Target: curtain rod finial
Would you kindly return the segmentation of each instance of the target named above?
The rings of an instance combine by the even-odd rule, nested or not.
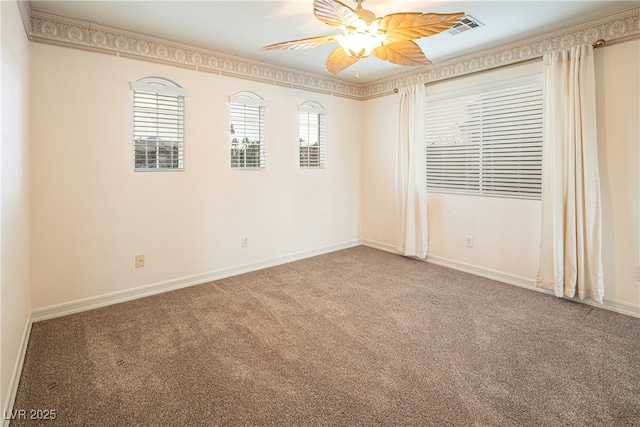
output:
[[[605,45],[606,43],[607,42],[603,39],[599,39],[593,43],[592,46],[595,48],[601,47]]]

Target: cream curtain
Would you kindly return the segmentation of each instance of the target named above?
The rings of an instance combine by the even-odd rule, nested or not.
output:
[[[426,258],[428,246],[427,212],[426,175],[425,110],[425,88],[423,83],[399,89],[400,98],[398,120],[396,186],[397,250],[404,255]]]
[[[601,255],[601,211],[597,148],[596,109],[593,48],[589,45],[574,46],[570,51],[559,51],[544,55],[543,67],[545,102],[545,122],[543,156],[542,225],[540,265],[535,286],[555,291],[556,296],[590,298],[601,303],[604,294]]]

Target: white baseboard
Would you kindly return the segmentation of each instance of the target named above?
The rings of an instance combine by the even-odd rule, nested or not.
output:
[[[2,423],[3,427],[8,427],[10,423],[10,419],[5,419],[5,414],[9,413],[13,408],[21,375],[26,352],[32,325],[32,316],[29,315],[25,324],[16,361],[15,362],[13,371],[11,373],[11,377],[8,390],[9,392],[5,402],[3,402],[2,411]]]
[[[237,266],[175,279],[126,290],[111,293],[32,310],[31,319],[35,322],[93,309],[144,297],[225,278],[298,260],[331,252],[360,245],[360,239],[345,242],[278,257],[254,263]]]
[[[428,255],[426,261],[438,265],[469,273],[494,280],[513,285],[526,288],[540,290],[535,288],[533,279],[516,275],[510,274],[487,268],[454,260],[436,256]]]
[[[533,288],[534,281],[531,279],[498,271],[437,256],[428,255],[425,261],[433,264],[440,265],[457,270],[488,278],[502,282],[528,288]],[[392,253],[400,254],[393,245],[366,239],[362,241],[363,245],[378,249]]]
[[[426,261],[435,264],[494,280],[550,295],[555,295],[553,291],[539,288],[535,286],[535,279],[524,277],[498,271],[471,264],[436,256],[428,255]],[[582,300],[575,298],[567,298],[577,302],[631,316],[640,318],[640,305],[616,300],[604,297],[603,305],[591,300]],[[366,239],[362,241],[363,245],[393,253],[397,253],[395,247],[391,245]]]
[[[555,296],[553,291],[536,287],[534,279],[509,274],[497,271],[436,256],[428,256],[426,261],[436,264],[473,274],[498,281]],[[640,305],[633,304],[604,297],[602,304],[589,299],[581,300],[577,298],[572,298],[562,297],[570,300],[584,304],[600,308],[635,317],[640,317]]]
[[[395,247],[395,246],[388,244],[376,241],[365,239],[362,240],[362,245],[370,247],[388,252],[393,253],[398,253],[398,252]]]
[[[633,304],[604,297],[603,300],[603,304],[600,304],[594,301],[588,300],[581,300],[574,298],[572,300],[596,307],[602,308],[619,313],[635,317],[640,318],[640,304]],[[553,294],[550,290],[549,294]]]

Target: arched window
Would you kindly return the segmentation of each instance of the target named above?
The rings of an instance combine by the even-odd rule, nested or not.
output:
[[[266,164],[265,123],[265,113],[267,102],[253,92],[238,92],[230,97],[230,159],[232,168],[264,168]]]
[[[300,167],[311,168],[325,167],[326,147],[326,111],[319,103],[312,101],[307,101],[299,106],[299,163]]]
[[[131,83],[131,88],[134,92],[133,109],[133,137],[134,171],[180,170],[184,170],[184,101],[187,91],[172,81],[157,77],[147,77]]]

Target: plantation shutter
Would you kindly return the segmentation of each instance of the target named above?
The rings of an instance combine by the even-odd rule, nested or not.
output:
[[[326,154],[326,110],[315,103],[307,102],[299,106],[299,163],[300,167],[324,167]]]
[[[251,97],[244,95],[239,95],[230,97],[231,135],[231,167],[236,168],[261,168],[265,167],[266,161],[265,138],[265,116],[266,102],[262,99]]]
[[[134,167],[135,171],[164,170],[184,170],[184,101],[186,90],[177,86],[172,82],[158,78],[150,78],[130,83],[134,92],[133,111]]]
[[[520,79],[496,86],[486,87],[473,94],[460,94],[426,101],[427,187],[429,191],[435,191],[496,196],[540,199],[541,190],[543,108],[542,99],[542,84],[538,75],[532,78]]]

